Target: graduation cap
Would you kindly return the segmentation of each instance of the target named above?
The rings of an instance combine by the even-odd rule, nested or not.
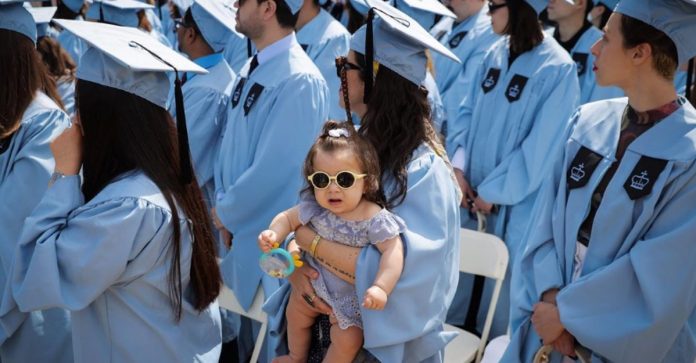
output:
[[[236,33],[235,26],[235,16],[236,10],[234,9],[232,1],[226,0],[195,0],[191,7],[191,14],[203,37],[215,52],[221,52],[226,45],[232,33]]]
[[[417,85],[421,85],[425,79],[427,60],[425,50],[430,49],[439,53],[455,61],[460,62],[456,55],[439,42],[414,20],[399,10],[380,0],[367,0],[371,7],[368,12],[366,23],[352,35],[350,45],[351,49],[365,56],[367,66],[363,69],[365,82],[364,103],[368,102],[373,84],[373,61],[377,62]]]
[[[84,0],[60,0],[63,4],[64,5],[74,13],[78,13],[84,4]]]
[[[287,4],[290,9],[292,14],[294,15],[298,13],[300,9],[301,9],[304,2],[303,0],[282,0]]]
[[[58,7],[41,7],[37,8],[29,8],[27,9],[32,16],[36,24],[37,32],[37,38],[39,38],[47,35],[48,26],[56,11]]]
[[[548,0],[523,0],[526,2],[532,7],[537,14],[537,15],[541,13],[547,6],[548,4]]]
[[[85,16],[89,20],[94,20],[99,22],[119,25],[129,27],[137,27],[139,23],[139,19],[137,14],[139,10],[155,8],[152,5],[134,0],[97,0],[93,1],[89,0],[90,6]]]
[[[180,14],[184,14],[185,11],[193,4],[193,0],[172,0],[173,4],[179,9]]]
[[[438,0],[391,0],[390,4],[407,14],[425,28],[431,28],[434,24],[436,14],[437,15],[452,18],[456,18],[455,14]]]
[[[367,2],[367,0],[349,0],[350,3],[353,8],[359,13],[364,16],[367,16],[370,7]]]
[[[619,0],[593,0],[594,6],[596,6],[599,4],[603,4],[608,10],[613,11],[613,10],[616,6],[618,4]]]
[[[77,72],[76,78],[124,91],[138,96],[166,110],[170,86],[170,81],[165,72],[175,72],[175,86],[176,118],[182,178],[182,183],[187,184],[193,180],[183,98],[179,72],[190,72],[205,74],[207,71],[173,50],[163,45],[154,38],[138,29],[91,22],[64,20],[53,20],[62,27],[87,43],[89,47],[82,56]]]
[[[696,0],[621,0],[617,6],[615,11],[646,23],[663,32],[673,41],[677,49],[678,55],[678,63],[683,64],[696,55]]]
[[[10,30],[24,35],[36,43],[37,37],[37,30],[35,21],[31,14],[23,5],[24,1],[14,0],[0,0],[0,29]]]

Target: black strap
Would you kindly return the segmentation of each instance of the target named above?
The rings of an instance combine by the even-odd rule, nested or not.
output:
[[[251,75],[252,72],[258,67],[259,63],[257,57],[257,55],[254,55],[251,61],[249,69],[247,76]]]

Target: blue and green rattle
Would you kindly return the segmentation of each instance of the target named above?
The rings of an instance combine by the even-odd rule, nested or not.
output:
[[[285,278],[292,274],[296,267],[301,267],[304,262],[300,260],[300,256],[292,254],[283,248],[279,248],[279,244],[276,242],[271,250],[261,255],[259,262],[261,269],[267,274],[272,277],[279,278]]]

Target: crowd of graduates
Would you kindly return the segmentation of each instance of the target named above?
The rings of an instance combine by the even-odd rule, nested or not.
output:
[[[454,333],[444,330],[445,323],[481,333],[494,286],[459,271],[460,229],[465,228],[496,235],[505,242],[510,258],[483,362],[533,362],[544,348],[551,362],[696,362],[696,249],[691,245],[696,232],[696,0],[175,0],[55,0],[40,2],[0,0],[0,362],[248,362],[258,333],[265,336],[260,362],[441,362]],[[261,295],[269,328],[218,306],[220,290],[228,287],[245,310]]]

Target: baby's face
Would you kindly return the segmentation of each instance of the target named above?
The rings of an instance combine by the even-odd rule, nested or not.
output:
[[[352,186],[346,189],[342,188],[338,186],[336,180],[331,180],[327,188],[321,189],[314,187],[315,198],[319,205],[340,217],[350,217],[350,213],[356,209],[362,199],[365,188],[365,182],[364,178],[356,177]],[[327,174],[331,177],[335,177],[341,172],[349,171],[356,175],[364,173],[355,155],[349,150],[341,150],[329,153],[319,150],[314,157],[313,162],[314,169],[313,172],[323,172]]]

